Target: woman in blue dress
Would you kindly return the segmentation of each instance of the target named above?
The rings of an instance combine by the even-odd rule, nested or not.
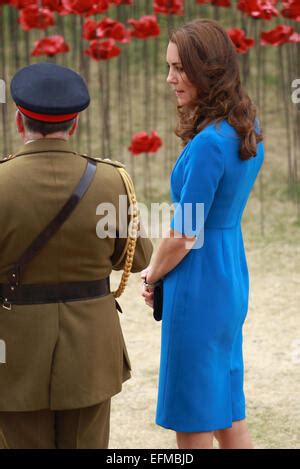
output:
[[[171,176],[171,197],[176,206],[170,229],[170,236],[162,239],[152,265],[142,273],[145,284],[143,294],[148,305],[153,306],[152,285],[163,277],[164,292],[160,372],[156,421],[158,425],[176,431],[178,448],[213,448],[213,437],[217,438],[220,448],[253,448],[246,421],[243,385],[244,375],[242,349],[242,329],[248,307],[249,280],[241,227],[241,218],[252,188],[263,162],[264,153],[261,133],[257,121],[255,108],[241,84],[236,51],[225,30],[216,22],[209,20],[196,20],[181,27],[171,34],[167,52],[168,76],[167,81],[176,94],[179,118],[176,133],[182,140],[184,148],[173,169]],[[197,204],[204,204],[204,211],[197,210]]]

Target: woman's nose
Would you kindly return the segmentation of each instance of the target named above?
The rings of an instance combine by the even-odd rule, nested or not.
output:
[[[166,80],[168,84],[172,84],[176,83],[176,78],[174,74],[174,72],[173,74],[170,70],[169,72]]]

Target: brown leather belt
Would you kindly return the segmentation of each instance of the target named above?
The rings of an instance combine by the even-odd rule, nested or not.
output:
[[[110,287],[109,276],[107,278],[93,281],[73,282],[54,284],[22,284],[20,285],[12,291],[10,284],[0,284],[0,294],[2,306],[7,309],[11,309],[11,305],[19,305],[40,304],[64,302],[76,301],[105,296],[110,293]]]

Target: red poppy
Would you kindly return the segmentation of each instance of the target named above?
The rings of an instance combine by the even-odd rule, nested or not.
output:
[[[49,10],[57,12],[59,12],[63,9],[61,0],[42,0],[42,6],[45,7],[49,8]]]
[[[162,141],[157,132],[153,131],[152,132],[150,136],[150,147],[148,151],[150,153],[154,153],[158,151],[158,150],[162,145]]]
[[[101,41],[97,39],[93,39],[90,43],[89,47],[85,50],[85,54],[97,61],[110,59],[117,56],[121,54],[121,49],[116,46],[114,39],[109,39],[106,41]]]
[[[80,15],[89,16],[94,14],[106,12],[109,6],[109,0],[96,0],[98,1],[92,0],[62,0],[62,5],[65,11],[69,13],[72,13]]]
[[[229,0],[212,0],[212,4],[217,6],[224,7],[230,7],[231,5],[231,1]]]
[[[159,36],[160,32],[160,27],[158,23],[156,15],[148,15],[142,17],[138,20],[132,19],[128,19],[128,23],[133,26],[134,30],[130,30],[130,35],[135,38],[142,39],[146,39],[150,37],[154,37]]]
[[[97,39],[107,38],[111,38],[124,43],[128,42],[129,38],[129,33],[123,24],[110,18],[105,18],[98,22],[90,19],[86,20],[83,26],[83,37],[88,40]]]
[[[212,4],[216,6],[225,7],[230,7],[231,5],[231,1],[229,0],[196,0],[196,3],[199,4],[208,4],[208,3]]]
[[[285,7],[281,10],[281,14],[285,17],[296,21],[300,21],[300,4],[299,0],[283,0],[283,7]]]
[[[131,145],[127,148],[132,154],[137,155],[144,152],[147,152],[149,147],[149,137],[147,133],[145,132],[139,132],[132,137]]]
[[[131,5],[133,4],[133,0],[109,0],[111,4],[120,5],[124,4],[125,5]]]
[[[256,41],[252,38],[246,38],[245,32],[241,29],[237,28],[231,28],[226,31],[236,48],[237,53],[243,54],[247,52],[250,48],[252,48]]]
[[[23,30],[29,30],[33,28],[44,29],[49,28],[47,27],[52,26],[55,24],[53,12],[46,8],[40,8],[36,5],[31,5],[21,10],[20,15],[18,20]]]
[[[273,6],[276,5],[278,0],[238,0],[237,8],[248,15],[254,18],[259,19],[270,20],[274,16],[278,16],[279,14],[278,10]]]
[[[0,6],[8,4],[12,3],[11,2],[10,0],[0,0]]]
[[[60,11],[61,7],[61,0],[41,0],[40,2],[37,0],[5,0],[5,1],[18,9],[22,9],[27,7],[31,5],[39,6],[40,7],[47,8],[52,11]],[[1,4],[1,0],[0,0],[0,4]]]
[[[133,155],[137,155],[143,153],[153,153],[157,152],[162,145],[162,141],[156,131],[151,131],[153,132],[149,135],[145,132],[140,132],[133,135],[132,139],[131,144],[128,149]]]
[[[28,7],[29,5],[33,5],[45,8],[47,8],[52,11],[58,11],[62,8],[61,4],[61,0],[41,0],[40,2],[37,0],[10,0],[10,2],[9,3],[19,9],[22,9]]]
[[[83,25],[83,32],[82,36],[87,40],[89,41],[97,38],[97,30],[98,22],[94,20],[90,19],[87,19]]]
[[[46,55],[50,57],[58,54],[68,52],[70,49],[63,36],[59,35],[51,35],[53,36],[48,36],[39,40],[35,42],[33,51],[32,51],[31,55],[34,56]]]
[[[8,3],[13,6],[17,8],[18,9],[22,9],[31,5],[37,5],[37,1],[35,0],[10,0],[3,3]]]
[[[69,14],[70,12],[65,10],[62,4],[62,0],[13,0],[9,0],[6,2],[20,10],[21,10],[31,5],[34,5],[39,7],[40,8],[47,8],[51,11],[55,12],[59,12],[59,14]],[[0,5],[1,3],[4,0],[0,0]]]
[[[269,31],[261,32],[261,42],[260,40],[261,45],[269,45],[278,46],[287,43],[295,42],[299,42],[300,35],[294,31],[293,27],[281,24]]]
[[[291,43],[300,43],[300,33],[295,32],[290,36],[289,41]]]
[[[99,38],[111,38],[124,43],[128,42],[129,36],[128,32],[123,24],[117,21],[107,17],[102,20],[98,22],[96,30],[96,36]]]
[[[153,4],[154,12],[156,13],[160,13],[168,15],[168,14],[183,15],[184,13],[184,4],[183,0],[154,0],[154,6]]]

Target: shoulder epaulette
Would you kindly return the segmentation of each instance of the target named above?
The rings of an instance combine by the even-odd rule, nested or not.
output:
[[[14,159],[16,155],[11,154],[7,156],[0,159],[0,163],[3,163],[8,161]]]
[[[108,158],[102,158],[90,156],[86,154],[78,154],[81,156],[85,158],[90,159],[99,163],[104,163],[112,165],[112,166],[125,168],[125,165],[122,163],[118,161],[112,160]]]

